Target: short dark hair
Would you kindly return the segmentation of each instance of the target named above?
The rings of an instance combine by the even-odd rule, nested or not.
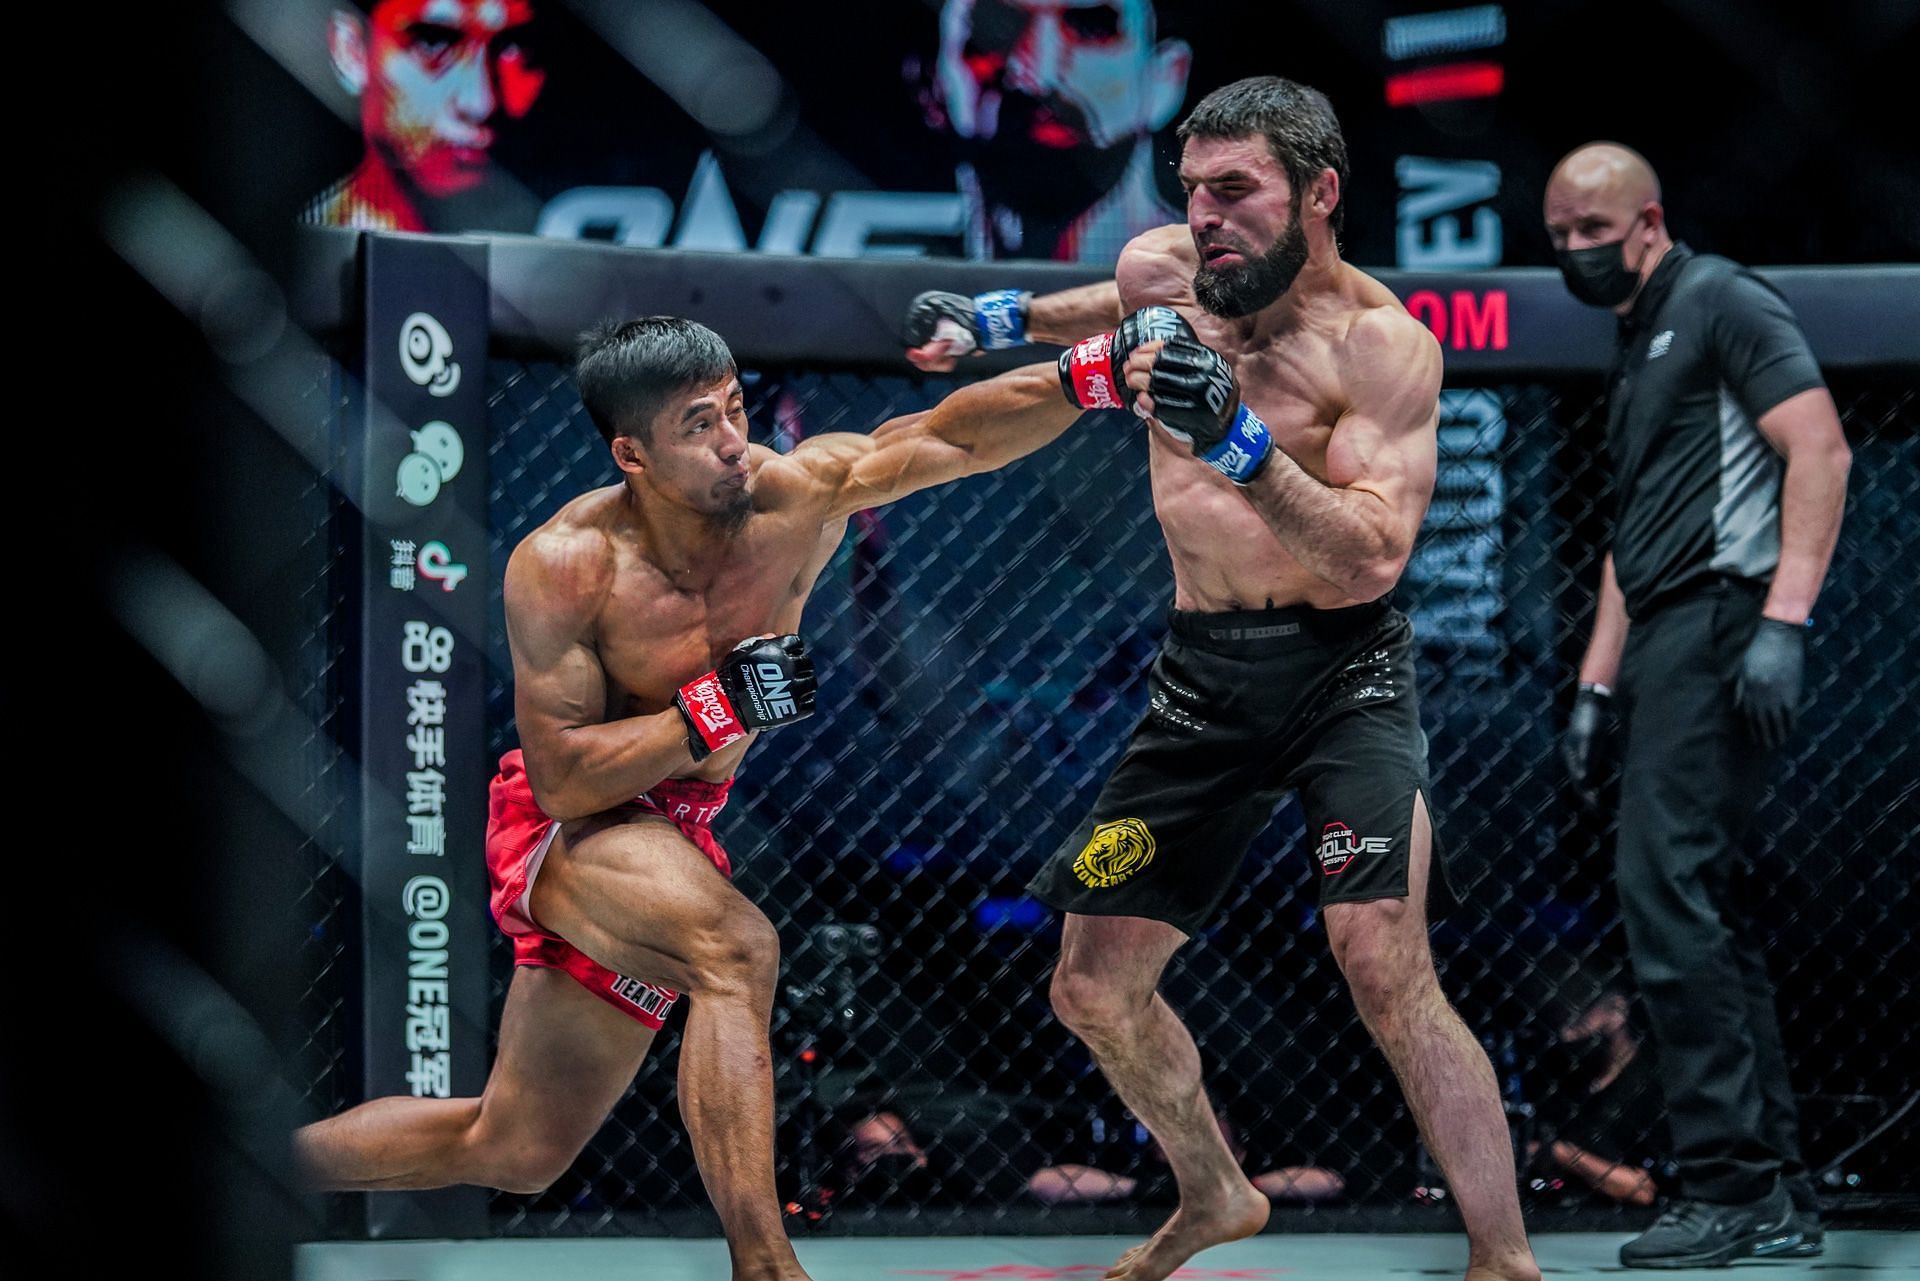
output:
[[[1296,211],[1304,194],[1321,170],[1333,168],[1339,182],[1339,198],[1329,219],[1337,236],[1343,229],[1349,168],[1348,152],[1340,126],[1329,99],[1316,89],[1276,76],[1256,76],[1233,82],[1205,96],[1178,127],[1178,138],[1238,138],[1257,133],[1265,137],[1274,156],[1287,173]]]
[[[653,316],[621,321],[604,321],[581,336],[576,352],[575,379],[587,414],[609,444],[618,436],[630,434],[649,446],[652,440],[652,421],[673,394],[685,389],[707,386],[738,373],[737,365],[723,338],[706,326],[680,317]]]

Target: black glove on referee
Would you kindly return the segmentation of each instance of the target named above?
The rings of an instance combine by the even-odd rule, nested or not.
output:
[[[1803,692],[1806,627],[1763,616],[1745,652],[1735,687],[1735,700],[1753,737],[1766,748],[1773,749],[1783,745],[1798,717]]]
[[[1584,681],[1580,686],[1561,746],[1561,754],[1577,796],[1587,809],[1598,808],[1601,764],[1613,720],[1610,691],[1604,686]]]

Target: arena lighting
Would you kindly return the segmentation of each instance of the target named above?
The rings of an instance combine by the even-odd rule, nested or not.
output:
[[[1397,61],[1502,45],[1506,40],[1506,21],[1503,8],[1498,5],[1482,5],[1466,8],[1389,18],[1383,23],[1382,38],[1383,49],[1389,59]]]
[[[1504,67],[1497,63],[1471,62],[1445,65],[1389,75],[1386,81],[1386,100],[1391,107],[1411,106],[1499,95],[1504,85]]]

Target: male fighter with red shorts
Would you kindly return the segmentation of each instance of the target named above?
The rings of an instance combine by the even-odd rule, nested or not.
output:
[[[1059,435],[1080,412],[1062,399],[1053,365],[1029,367],[957,391],[932,410],[887,421],[870,435],[820,434],[783,455],[749,442],[736,363],[720,336],[689,320],[655,317],[605,325],[584,341],[576,373],[583,401],[622,473],[621,483],[579,496],[517,547],[503,587],[522,751],[507,753],[492,787],[487,849],[495,919],[514,939],[517,964],[504,1008],[496,1064],[479,1099],[379,1098],[297,1132],[295,1151],[311,1183],[326,1189],[421,1189],[465,1182],[531,1194],[562,1175],[622,1095],[678,993],[692,995],[679,1064],[679,1100],[704,1182],[726,1231],[736,1281],[805,1278],[783,1230],[774,1184],[770,1019],[778,957],[778,936],[765,915],[730,884],[731,864],[710,830],[755,733],[812,714],[815,674],[796,630],[811,587],[841,541],[851,513],[1018,459]]]

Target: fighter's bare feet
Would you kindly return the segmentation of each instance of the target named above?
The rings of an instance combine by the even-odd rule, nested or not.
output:
[[[732,1281],[812,1281],[809,1276],[796,1261],[789,1266],[775,1269],[770,1271],[756,1268],[742,1268],[736,1265],[732,1271]]]
[[[1204,1198],[1183,1197],[1180,1206],[1152,1238],[1124,1254],[1106,1274],[1106,1281],[1163,1281],[1201,1249],[1254,1235],[1267,1223],[1271,1208],[1267,1198],[1246,1181],[1222,1188],[1216,1196]]]
[[[1532,1256],[1528,1254],[1503,1263],[1475,1263],[1470,1265],[1465,1275],[1465,1281],[1542,1281],[1542,1275]]]

